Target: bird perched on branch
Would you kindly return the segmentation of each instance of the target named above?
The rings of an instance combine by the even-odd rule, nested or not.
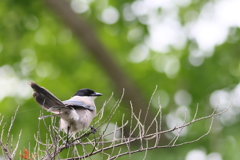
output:
[[[46,117],[56,116],[60,117],[60,128],[66,133],[74,136],[79,131],[87,129],[90,125],[91,122],[96,115],[96,107],[94,101],[95,98],[103,95],[100,93],[98,93],[90,89],[81,89],[77,91],[75,95],[68,100],[62,101],[61,101],[50,92],[46,89],[33,82],[30,82],[29,85],[33,88],[34,92],[33,91],[33,96],[38,104],[43,108],[52,113],[53,113],[53,115],[43,116],[44,117],[39,117],[39,119],[48,118]],[[92,131],[95,128],[91,127]]]

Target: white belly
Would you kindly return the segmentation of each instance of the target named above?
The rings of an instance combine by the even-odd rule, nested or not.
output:
[[[87,129],[89,127],[92,120],[95,116],[96,115],[96,111],[92,111],[85,109],[78,109],[77,111],[73,110],[71,113],[59,116],[61,117],[60,122],[60,127],[66,134],[68,131],[68,127],[70,127],[69,133],[74,135],[75,133],[80,131],[83,130]]]

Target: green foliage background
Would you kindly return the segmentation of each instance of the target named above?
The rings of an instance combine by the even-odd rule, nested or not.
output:
[[[95,101],[97,106],[101,106],[110,96],[114,90],[113,83],[101,66],[69,29],[51,9],[49,9],[43,1],[20,0],[22,1],[5,0],[0,2],[0,112],[8,126],[17,106],[21,105],[12,130],[13,138],[17,139],[19,131],[23,130],[19,148],[21,150],[29,145],[34,146],[35,142],[33,135],[37,132],[38,117],[41,109],[35,102],[31,96],[31,90],[27,83],[33,81],[46,88],[56,95],[59,99],[64,100],[68,98],[80,88],[91,88],[105,95]],[[142,62],[134,63],[129,56],[134,47],[145,42],[149,34],[148,26],[140,22],[139,17],[129,21],[123,18],[123,8],[134,3],[134,1],[120,0],[122,1],[93,0],[87,1],[89,6],[87,11],[78,15],[83,19],[93,28],[98,38],[109,51],[116,62],[126,74],[142,92],[146,99],[150,99],[156,85],[158,85],[158,90],[153,101],[151,108],[152,113],[156,112],[155,104],[159,95],[163,97],[162,101],[167,103],[163,110],[164,118],[171,114],[183,120],[184,113],[180,114],[178,109],[182,107],[174,99],[178,90],[186,90],[191,96],[190,104],[184,107],[188,109],[189,120],[193,117],[196,106],[199,105],[198,117],[210,114],[213,108],[210,103],[210,98],[213,92],[219,90],[229,93],[226,104],[221,98],[216,100],[215,105],[226,107],[240,94],[232,94],[239,83],[240,73],[240,42],[239,38],[240,34],[239,27],[233,26],[229,30],[228,38],[221,44],[215,47],[212,55],[204,58],[202,65],[194,66],[189,61],[191,46],[197,46],[197,42],[192,38],[188,38],[184,47],[177,49],[170,45],[166,53],[157,52],[150,48],[148,55]],[[232,103],[233,106],[223,118],[220,116],[215,119],[213,129],[208,136],[195,143],[175,148],[157,149],[149,152],[147,159],[160,159],[167,160],[186,159],[188,153],[193,150],[199,150],[208,155],[212,153],[219,153],[223,159],[239,160],[240,156],[239,151],[240,146],[239,103]],[[184,17],[189,10],[197,12],[196,19],[199,18],[202,8],[208,3],[216,3],[216,1],[197,1],[185,6],[178,6],[178,20],[183,27],[189,21]],[[170,56],[176,57],[180,67],[176,74],[171,77],[165,72],[160,72],[155,69],[157,58],[159,62],[159,66],[163,64],[165,59]],[[209,121],[204,121],[189,127],[185,135],[180,138],[179,142],[189,141],[206,133]],[[108,6],[112,6],[119,11],[120,16],[117,22],[113,24],[107,24],[100,20],[101,14]],[[121,121],[121,112],[130,112],[126,109],[120,109],[112,121]],[[133,29],[140,29],[141,33],[136,32],[134,40],[129,40],[129,32]],[[141,159],[145,153],[139,153],[132,156],[132,159]],[[110,112],[111,104],[106,107],[106,112]],[[120,97],[116,93],[113,101]],[[163,14],[160,7],[158,15]]]

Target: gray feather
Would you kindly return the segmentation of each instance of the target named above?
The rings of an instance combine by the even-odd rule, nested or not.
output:
[[[62,101],[62,103],[66,106],[72,106],[74,108],[80,108],[87,109],[93,111],[96,109],[92,106],[88,105],[87,105],[84,103],[80,101],[75,101],[65,100],[67,101]]]

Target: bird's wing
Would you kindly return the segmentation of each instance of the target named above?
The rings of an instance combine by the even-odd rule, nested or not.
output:
[[[61,107],[67,108],[61,101],[50,92],[46,89],[42,87],[41,87],[35,83],[34,82],[30,82],[29,85],[33,88],[34,92],[33,91],[33,96],[38,104],[45,109],[49,111],[50,108],[52,107],[56,107],[63,108]],[[50,110],[50,112],[56,113],[54,112]]]
[[[96,109],[92,106],[90,105],[88,105],[80,101],[79,101],[65,100],[67,101],[62,101],[62,103],[66,106],[70,106],[74,108],[75,109],[79,108],[86,109],[93,111]]]

